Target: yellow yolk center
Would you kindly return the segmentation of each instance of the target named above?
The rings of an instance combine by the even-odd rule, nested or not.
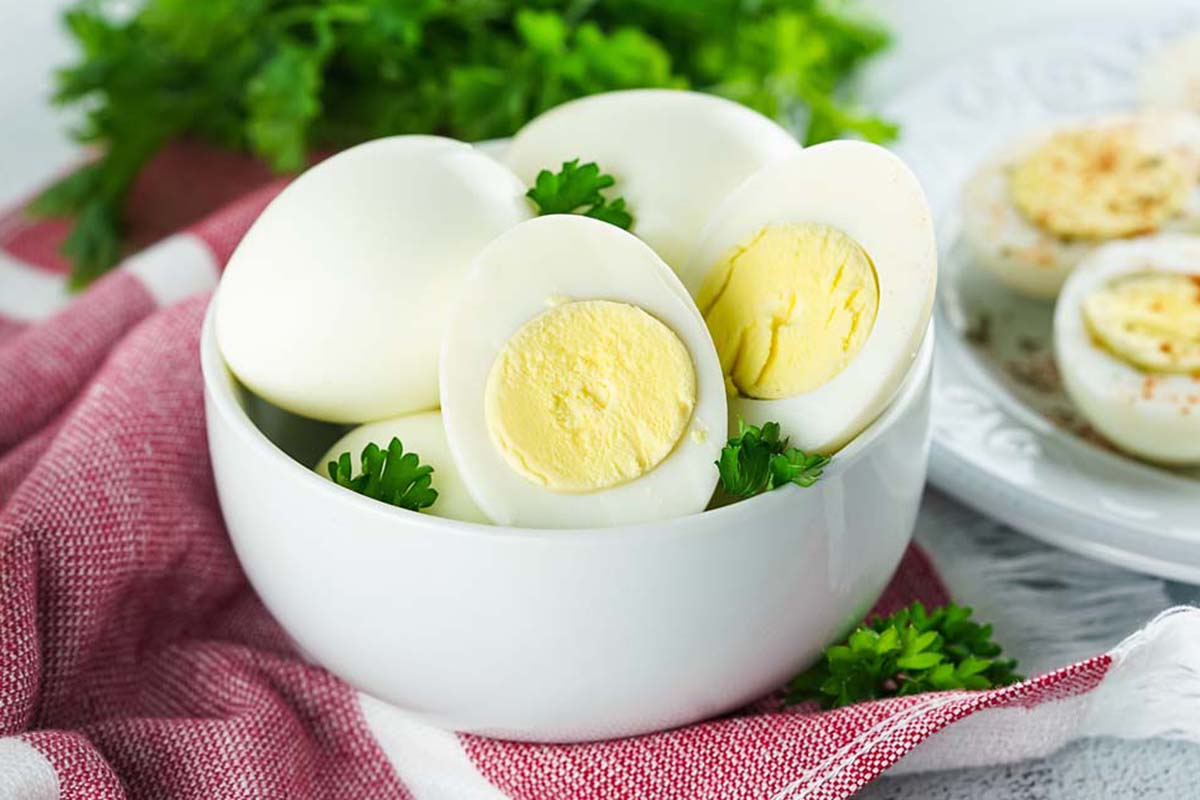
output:
[[[1103,239],[1124,237],[1154,231],[1183,207],[1192,188],[1179,158],[1170,152],[1149,147],[1133,124],[1057,132],[1016,167],[1011,176],[1011,192],[1017,208],[1034,224],[1062,238]]]
[[[563,303],[526,322],[506,344],[492,366],[485,392],[485,415],[492,440],[510,466],[532,483],[560,492],[588,492],[617,486],[651,471],[670,454],[688,426],[696,403],[696,373],[688,350],[672,330],[640,308],[623,303],[595,300]]]
[[[1084,321],[1094,339],[1109,352],[1142,370],[1167,373],[1200,373],[1200,274],[1148,272],[1120,278],[1090,293],[1083,301]]]
[[[880,298],[873,262],[860,245],[841,231],[827,226],[810,224],[771,224],[725,257],[707,276],[697,298],[713,338],[729,385],[744,397],[774,399],[805,393],[822,385],[841,372],[859,351],[872,330]]]

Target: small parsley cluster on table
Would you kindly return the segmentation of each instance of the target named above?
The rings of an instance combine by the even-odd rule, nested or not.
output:
[[[919,601],[886,617],[877,617],[855,629],[844,642],[827,648],[820,661],[789,684],[786,700],[789,704],[818,699],[824,708],[834,708],[885,697],[951,690],[983,690],[1018,682],[1024,678],[1015,672],[1016,661],[1000,657],[1003,649],[991,640],[992,627],[972,621],[972,609],[951,603],[928,612]]]

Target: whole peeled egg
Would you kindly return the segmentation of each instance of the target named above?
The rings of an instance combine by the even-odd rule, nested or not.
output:
[[[765,165],[800,151],[800,146],[786,130],[763,115],[731,101],[695,92],[656,89],[619,91],[578,99],[559,106],[530,121],[516,134],[504,158],[521,180],[531,184],[542,169],[556,170],[562,162],[578,158],[584,163],[595,162],[616,180],[610,195],[624,197],[634,214],[633,233],[652,247],[667,264],[678,271],[713,209],[741,182]]]
[[[413,135],[381,139],[348,149],[314,166],[285,188],[251,227],[229,261],[217,293],[215,319],[217,341],[230,370],[253,392],[287,411],[334,423],[371,421],[438,407],[438,355],[449,309],[471,260],[488,241],[531,215],[521,183],[507,168],[465,143],[439,137]]]

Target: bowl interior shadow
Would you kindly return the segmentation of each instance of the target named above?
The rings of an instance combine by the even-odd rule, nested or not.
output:
[[[339,438],[356,426],[320,421],[289,412],[257,396],[234,378],[233,383],[236,399],[254,426],[273,444],[292,459],[308,469],[318,466],[317,462]]]

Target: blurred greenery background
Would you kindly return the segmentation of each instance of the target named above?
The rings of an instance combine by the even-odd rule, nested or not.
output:
[[[848,134],[883,142],[896,135],[893,125],[855,107],[845,89],[859,67],[889,44],[886,31],[852,15],[836,0],[565,0],[516,3],[494,0],[150,0],[132,3],[85,0],[67,10],[63,19],[80,50],[79,59],[58,72],[56,103],[83,108],[83,122],[73,133],[79,141],[97,146],[102,155],[44,192],[30,207],[34,213],[75,219],[62,249],[73,264],[72,286],[82,287],[116,263],[123,253],[123,211],[129,188],[142,167],[167,142],[185,136],[256,154],[281,173],[301,169],[317,149],[337,148],[385,135],[428,131],[471,141],[506,136],[542,111],[577,96],[633,87],[693,88],[735,99],[781,122],[808,143]]]

